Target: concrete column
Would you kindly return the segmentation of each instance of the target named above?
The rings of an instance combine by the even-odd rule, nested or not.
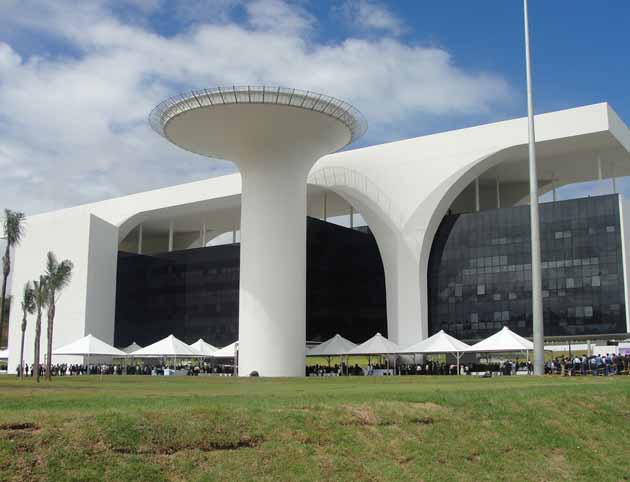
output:
[[[236,233],[237,231],[235,227],[232,232],[233,236],[232,237],[232,244],[236,244],[237,240],[236,242]]]
[[[327,194],[328,193],[324,192],[323,199],[323,221],[327,222]]]
[[[386,284],[387,304],[388,338],[402,345],[406,346],[426,338],[427,334],[424,329],[421,306],[421,290],[426,288],[426,282],[422,283],[421,272],[417,255],[410,246],[409,242],[401,238],[395,239],[383,239],[379,246],[381,250]]]
[[[480,212],[480,201],[479,182],[479,177],[475,178],[475,208],[476,212]]]
[[[246,376],[255,370],[262,376],[304,376],[306,328],[305,320],[306,300],[306,178],[309,166],[287,162],[275,169],[263,162],[259,164],[247,166],[242,175],[242,186],[239,313],[239,376]]]
[[[142,254],[143,248],[143,225],[141,224],[139,224],[138,233],[138,251],[137,249],[138,254]]]
[[[601,158],[602,157],[598,156],[597,161],[598,176],[598,180],[601,181],[603,180],[602,163]]]
[[[353,229],[354,227],[354,209],[352,205],[350,205],[350,228]]]
[[[169,225],[169,229],[168,248],[168,252],[172,252],[173,250],[174,236],[174,222],[170,220]]]
[[[203,223],[201,229],[201,247],[205,247],[207,242],[207,227],[205,223]]]

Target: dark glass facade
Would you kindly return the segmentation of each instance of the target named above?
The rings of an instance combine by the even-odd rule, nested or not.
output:
[[[532,336],[531,289],[531,251],[529,205],[474,213],[446,216],[440,226],[431,250],[428,275],[429,297],[429,330],[431,334],[443,329],[453,336],[466,340],[480,339],[489,336],[505,325],[524,336]],[[550,203],[540,204],[543,297],[545,336],[599,335],[627,332],[619,201],[617,194]]]
[[[115,346],[126,346],[134,341],[144,346],[172,333],[189,344],[201,338],[217,346],[225,346],[238,338],[239,245],[235,244],[151,255],[119,253],[118,262],[115,333]],[[307,224],[307,340],[322,341],[338,333],[356,342],[364,341],[377,332],[387,334],[384,271],[378,248],[371,233],[345,228],[308,217]]]

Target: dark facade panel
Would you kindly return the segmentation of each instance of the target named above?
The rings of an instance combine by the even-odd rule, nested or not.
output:
[[[125,346],[134,341],[144,346],[172,333],[189,344],[201,338],[217,346],[225,346],[238,338],[238,303],[240,246],[235,244],[151,255],[119,253],[117,282],[115,340],[116,346]],[[376,242],[371,234],[308,218],[307,227],[307,340],[322,341],[337,333],[356,342],[364,341],[378,331],[387,333],[384,272]]]
[[[429,330],[431,334],[443,329],[455,337],[467,340],[485,338],[505,325],[524,336],[532,336],[531,289],[531,251],[529,206],[445,216],[434,240],[430,257],[428,275],[429,295]],[[543,204],[540,205],[544,323],[546,336],[598,335],[627,332],[619,203],[617,194]]]

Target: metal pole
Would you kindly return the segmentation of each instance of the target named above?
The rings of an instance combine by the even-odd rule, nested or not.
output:
[[[528,116],[529,151],[530,210],[531,226],[531,254],[532,276],[532,303],[534,358],[534,375],[544,375],[544,333],[541,272],[541,257],[540,234],[538,199],[538,182],[536,164],[534,107],[532,88],[531,57],[530,46],[528,0],[524,0],[524,18],[527,92]]]
[[[142,254],[143,250],[143,225],[141,224],[139,225],[138,236],[138,250],[137,248],[138,254]]]
[[[480,201],[479,182],[479,177],[475,178],[475,208],[476,212],[480,212]]]
[[[174,222],[170,220],[169,225],[169,231],[168,248],[168,252],[172,252],[173,251],[174,231]]]
[[[501,209],[500,194],[500,181],[498,177],[497,176],[496,183],[496,196],[497,208]]]

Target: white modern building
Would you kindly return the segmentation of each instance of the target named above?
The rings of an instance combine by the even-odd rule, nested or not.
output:
[[[382,261],[383,329],[391,340],[405,347],[441,330],[471,342],[506,324],[524,336],[531,336],[531,290],[528,297],[528,205],[527,118],[522,118],[335,153],[363,133],[366,125],[357,111],[335,99],[291,90],[249,88],[208,91],[170,100],[154,113],[151,124],[168,139],[193,153],[233,160],[242,172],[29,217],[23,241],[16,250],[11,286],[17,298],[24,283],[40,275],[47,250],[75,262],[74,278],[57,306],[54,346],[59,347],[89,333],[122,347],[137,339],[137,330],[127,338],[123,324],[134,323],[132,309],[122,321],[121,306],[133,304],[146,316],[150,301],[134,289],[158,279],[144,271],[121,302],[121,261],[127,273],[145,269],[139,258],[172,259],[176,256],[202,256],[216,249],[212,241],[229,237],[229,245],[240,251],[240,273],[209,253],[202,272],[180,276],[167,262],[156,269],[180,285],[192,278],[200,286],[232,281],[232,303],[238,298],[238,331],[212,331],[224,339],[203,338],[219,347],[240,338],[240,375],[255,370],[270,376],[303,374],[307,318],[322,307],[305,292],[312,279],[307,262],[306,216],[320,223],[345,214],[365,220]],[[603,103],[536,116],[540,192],[554,199],[557,187],[599,179],[608,196],[541,204],[546,335],[576,339],[629,333],[628,236],[630,209],[616,193],[616,178],[630,175],[630,131],[609,105]],[[228,299],[212,300],[212,316],[174,310],[169,334],[181,323],[196,327],[178,337],[192,343],[215,319],[234,324],[223,315]],[[9,329],[10,368],[18,365],[21,313],[13,309]],[[26,361],[33,359],[33,323],[29,323],[26,338]],[[165,336],[145,320],[138,325],[154,341]],[[172,303],[204,303],[199,290]],[[342,334],[356,343],[371,337],[377,329],[358,339]],[[321,291],[328,267],[318,271]],[[329,245],[321,252],[335,252]]]

